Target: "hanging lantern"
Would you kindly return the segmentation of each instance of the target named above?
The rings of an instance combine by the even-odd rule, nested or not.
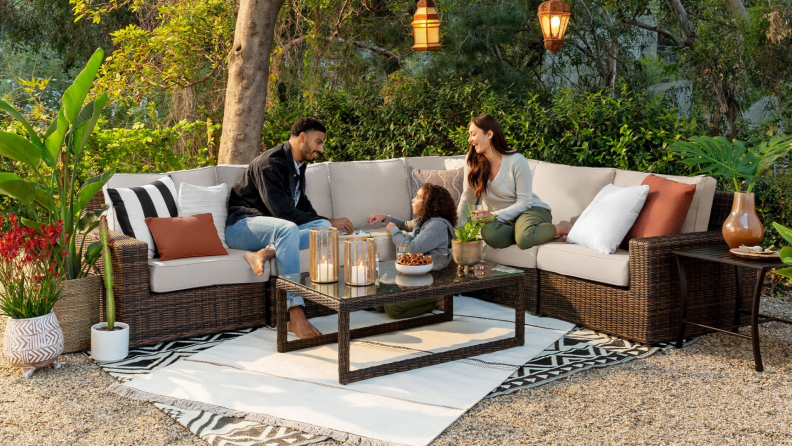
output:
[[[568,4],[560,0],[549,0],[539,5],[538,14],[544,38],[544,44],[547,50],[555,53],[562,47],[565,34],[569,20],[571,16],[571,10]]]
[[[441,45],[439,40],[439,30],[441,22],[432,0],[419,0],[418,7],[414,16],[414,20],[411,24],[414,30],[414,44],[411,48],[416,51],[436,51],[441,49]]]

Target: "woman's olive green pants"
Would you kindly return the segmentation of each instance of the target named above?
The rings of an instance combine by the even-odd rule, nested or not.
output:
[[[518,245],[520,249],[525,249],[551,241],[556,235],[556,229],[552,222],[551,212],[545,208],[537,207],[532,207],[510,222],[504,222],[497,220],[488,223],[481,229],[481,234],[487,245],[496,248],[505,248],[514,244]]]
[[[431,297],[407,302],[376,307],[375,310],[386,313],[392,318],[397,319],[414,317],[430,311],[434,309],[437,301],[443,299],[443,295],[439,297]]]

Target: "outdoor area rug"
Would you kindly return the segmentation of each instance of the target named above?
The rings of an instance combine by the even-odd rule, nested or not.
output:
[[[594,367],[605,367],[648,356],[668,346],[648,347],[586,329],[575,329],[555,342],[522,366],[489,394],[487,398],[545,384]],[[211,445],[244,445],[299,446],[327,440],[327,436],[308,433],[292,428],[233,416],[221,415],[198,409],[188,410],[161,403],[154,403],[157,407]],[[161,369],[183,358],[189,358],[198,353],[252,332],[257,329],[245,329],[132,349],[128,358],[119,362],[99,365],[108,373],[122,383]],[[532,323],[548,319],[533,318],[529,315],[526,321],[529,329]]]

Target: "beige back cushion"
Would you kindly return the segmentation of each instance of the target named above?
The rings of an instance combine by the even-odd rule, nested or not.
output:
[[[216,168],[217,184],[226,183],[229,187],[229,191],[235,186],[244,173],[248,165],[218,165]]]
[[[408,168],[427,170],[445,170],[445,159],[448,157],[438,156],[427,156],[425,157],[410,157],[402,158]]]
[[[694,184],[696,187],[695,193],[685,220],[681,229],[681,233],[698,232],[707,230],[716,188],[716,181],[714,178],[702,175],[690,177],[681,176],[657,175],[671,180],[686,184]],[[640,185],[648,174],[641,172],[617,170],[614,179],[614,185],[624,187]]]
[[[332,200],[329,175],[328,163],[309,164],[306,169],[305,177],[306,183],[306,196],[307,196],[318,215],[331,219],[334,218],[334,210]]]
[[[380,213],[389,214],[401,219],[409,220],[411,214],[409,192],[405,163],[403,159],[391,159],[387,160],[345,162],[328,164],[329,169],[334,218],[348,217],[355,228],[367,227],[366,217],[372,213]]]
[[[552,208],[552,218],[554,224],[564,220],[571,221],[573,224],[591,202],[599,191],[607,184],[612,183],[616,170],[611,168],[598,168],[569,166],[544,162],[538,162],[533,175],[533,191],[538,197]]]
[[[177,191],[180,190],[181,183],[185,183],[196,186],[207,187],[218,185],[214,166],[202,168],[169,172],[174,182]],[[234,186],[230,185],[229,188]]]

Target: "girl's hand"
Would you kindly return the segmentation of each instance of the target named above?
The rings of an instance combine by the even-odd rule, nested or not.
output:
[[[486,210],[475,210],[473,211],[472,212],[472,216],[474,220],[478,220],[492,217],[493,215],[490,211]]]
[[[373,227],[375,225],[382,222],[387,218],[387,214],[381,214],[373,213],[367,217],[367,221],[369,225]]]
[[[387,224],[385,228],[389,233],[391,229],[392,228],[397,228],[397,226],[392,222],[391,222]]]

